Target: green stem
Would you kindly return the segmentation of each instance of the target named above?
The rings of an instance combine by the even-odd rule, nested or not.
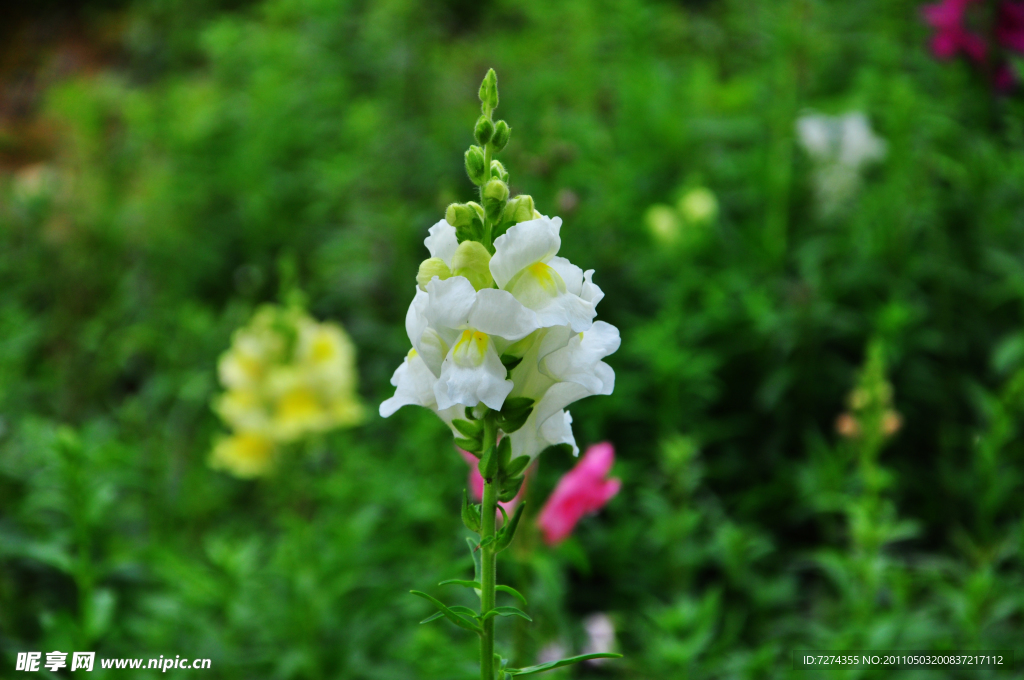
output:
[[[481,615],[495,607],[496,565],[496,555],[493,541],[481,548]],[[499,479],[485,479],[483,499],[481,510],[481,536],[484,541],[490,537],[494,537],[496,530],[496,520],[498,488]],[[494,680],[494,616],[483,622],[483,633],[481,637],[481,680]],[[483,443],[484,452],[496,443],[496,427],[490,413],[486,416]]]
[[[484,187],[491,177],[490,173],[490,169],[492,158],[492,152],[490,143],[483,144],[485,159],[485,178],[484,183],[480,187],[481,205],[484,205],[483,195]],[[485,213],[484,221],[483,236],[483,245],[490,251],[492,247],[492,225]]]

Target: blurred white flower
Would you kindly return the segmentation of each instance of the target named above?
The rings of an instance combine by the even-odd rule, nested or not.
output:
[[[584,621],[584,628],[588,637],[588,641],[583,651],[584,654],[599,653],[612,653],[615,647],[616,633],[613,621],[606,613],[599,612],[588,616]],[[605,662],[609,659],[592,659],[588,663],[597,665]]]
[[[795,124],[799,143],[815,164],[813,179],[819,210],[826,215],[835,213],[853,197],[860,188],[862,171],[870,164],[884,159],[887,152],[887,143],[874,133],[866,116],[861,112],[852,112],[839,116],[830,116],[812,113],[801,116]]]

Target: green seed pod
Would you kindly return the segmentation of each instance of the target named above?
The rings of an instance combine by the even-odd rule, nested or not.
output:
[[[492,179],[484,186],[483,193],[483,206],[488,218],[493,221],[497,221],[500,217],[505,207],[508,198],[509,192],[507,184],[499,179]]]
[[[417,283],[421,290],[426,290],[427,283],[436,276],[442,280],[452,277],[452,272],[442,259],[434,257],[422,261],[417,274]]]
[[[511,129],[504,120],[499,120],[495,125],[493,134],[490,141],[492,149],[496,152],[500,152],[507,145],[511,133]]]
[[[488,117],[482,115],[478,120],[475,127],[474,132],[475,139],[481,146],[486,145],[491,138],[494,132],[494,124]]]
[[[509,176],[507,171],[503,165],[497,160],[491,160],[490,174],[491,178],[499,179],[507,184],[509,180]]]
[[[452,258],[452,274],[458,276],[463,276],[470,281],[476,290],[493,287],[494,281],[489,269],[490,254],[482,244],[476,241],[466,240],[459,244]]]
[[[486,174],[485,159],[483,150],[478,146],[473,145],[465,153],[465,166],[467,174],[472,182],[478,185],[483,184],[487,179]]]
[[[528,195],[519,195],[509,200],[504,210],[501,218],[503,223],[516,224],[534,219],[534,212],[535,208],[533,198]]]

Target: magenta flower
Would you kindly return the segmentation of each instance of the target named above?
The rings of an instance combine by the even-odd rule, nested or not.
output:
[[[932,50],[936,57],[944,59],[952,58],[962,51],[978,64],[984,62],[987,50],[986,42],[978,35],[966,29],[964,25],[964,17],[967,7],[978,0],[943,0],[935,4],[924,6],[922,12],[926,22],[937,30],[931,42]]]
[[[578,464],[561,479],[539,515],[537,522],[544,534],[545,541],[551,546],[559,543],[569,536],[577,523],[584,515],[597,511],[619,492],[621,484],[620,479],[605,479],[614,462],[614,449],[610,443],[604,442],[589,447]]]
[[[1016,1],[1006,0],[1000,5],[996,30],[996,38],[1003,47],[1019,52],[1024,53],[1024,1]]]

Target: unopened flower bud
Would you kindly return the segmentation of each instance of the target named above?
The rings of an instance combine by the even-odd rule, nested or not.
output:
[[[479,98],[482,104],[482,108],[485,113],[497,108],[499,101],[497,83],[497,77],[493,68],[489,69],[482,82],[479,91]]]
[[[714,193],[709,189],[701,187],[691,189],[684,194],[679,201],[677,207],[680,213],[688,224],[695,225],[705,225],[713,223],[718,213],[718,203]]]
[[[509,200],[505,207],[502,216],[502,222],[516,224],[534,219],[534,202],[531,196],[527,195],[519,195]]]
[[[421,290],[425,290],[428,283],[436,276],[440,279],[444,280],[452,276],[452,271],[441,258],[433,257],[423,261],[420,265],[417,275],[417,283]]]
[[[459,245],[452,258],[452,273],[457,276],[462,276],[469,280],[476,290],[493,287],[494,281],[489,269],[490,254],[482,244],[476,241],[465,240]]]
[[[496,222],[500,217],[508,199],[509,192],[507,184],[500,180],[496,179],[492,179],[484,186],[483,193],[483,206],[488,218]]]
[[[843,413],[837,418],[835,427],[837,432],[842,436],[848,438],[854,438],[860,435],[860,425],[857,419],[848,413]]]
[[[885,436],[891,436],[897,432],[898,432],[902,425],[902,416],[897,412],[890,409],[884,413],[882,421],[882,431]]]
[[[469,202],[464,204],[454,203],[448,206],[445,217],[447,222],[452,226],[458,227],[471,225],[474,220],[483,220],[484,214],[483,208],[478,204],[474,202]]]
[[[649,207],[644,215],[644,222],[650,234],[658,243],[667,246],[677,243],[681,234],[681,229],[677,213],[671,207],[661,204],[656,204]]]
[[[494,131],[490,141],[492,147],[495,152],[500,152],[507,144],[510,137],[511,129],[504,120],[499,120],[495,125]]]
[[[478,120],[475,127],[474,132],[475,139],[481,146],[486,145],[491,138],[494,132],[494,125],[490,118],[482,115]]]
[[[465,153],[465,166],[467,174],[472,182],[479,185],[486,181],[486,170],[484,154],[482,149],[478,146],[473,145]]]
[[[507,184],[509,179],[508,172],[500,161],[496,160],[491,160],[490,174],[491,178],[499,179]]]

